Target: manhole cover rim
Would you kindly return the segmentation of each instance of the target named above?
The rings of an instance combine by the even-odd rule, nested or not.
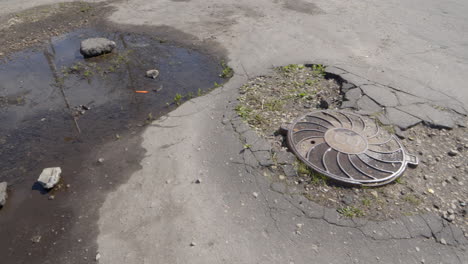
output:
[[[352,185],[373,186],[381,186],[390,183],[403,174],[409,164],[418,165],[418,158],[408,153],[402,143],[395,135],[388,133],[389,137],[388,142],[394,140],[398,145],[398,151],[401,153],[402,157],[399,161],[395,161],[392,163],[398,163],[399,167],[396,171],[385,177],[371,179],[365,180],[361,179],[357,180],[353,178],[346,178],[336,175],[317,166],[304,157],[298,150],[294,141],[295,128],[298,123],[302,122],[308,117],[323,113],[333,116],[334,112],[339,113],[347,117],[350,121],[353,129],[354,127],[353,123],[347,114],[358,118],[362,122],[363,128],[361,132],[365,130],[366,126],[366,123],[364,119],[369,119],[377,128],[376,136],[382,128],[373,120],[367,117],[364,117],[355,113],[341,110],[317,110],[302,115],[295,119],[293,123],[289,127],[287,135],[287,144],[289,148],[296,156],[299,159],[314,170],[326,176],[332,180],[346,184]],[[329,128],[324,132],[324,136],[329,131],[340,127],[335,127]],[[328,151],[334,148],[325,141],[324,141],[328,146]],[[349,154],[335,150],[339,153]],[[338,158],[337,160],[339,164]]]

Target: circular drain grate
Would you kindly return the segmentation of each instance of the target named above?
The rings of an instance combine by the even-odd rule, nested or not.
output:
[[[336,181],[354,185],[377,186],[386,184],[394,180],[403,173],[408,164],[418,165],[418,157],[408,154],[397,137],[378,126],[375,121],[359,115],[347,112],[326,110],[309,113],[297,119],[288,131],[288,144],[290,148],[303,162],[316,171],[323,174]]]

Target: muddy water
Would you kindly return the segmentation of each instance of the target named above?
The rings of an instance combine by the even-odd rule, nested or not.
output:
[[[202,94],[224,80],[219,77],[221,70],[220,61],[200,52],[178,46],[152,36],[122,32],[83,29],[51,40],[49,44],[43,48],[16,53],[0,64],[0,180],[9,182],[9,199],[6,206],[0,210],[0,254],[3,263],[58,263],[53,254],[61,254],[61,261],[81,262],[86,263],[97,253],[93,251],[93,239],[96,234],[90,234],[92,218],[99,206],[99,199],[93,197],[93,193],[110,190],[123,179],[115,178],[120,174],[138,169],[140,158],[144,155],[138,146],[138,134],[151,120],[168,112],[187,99]],[[117,48],[113,53],[85,60],[79,52],[80,40],[95,36],[106,37],[117,42]],[[35,181],[44,167],[62,166],[63,181],[53,192],[45,192]],[[108,153],[103,164],[96,163],[101,146],[116,150]],[[145,71],[154,68],[161,72],[156,80],[145,77]],[[69,252],[68,256],[62,257],[64,251]],[[80,223],[86,227],[77,228]],[[135,91],[148,91],[141,94]]]

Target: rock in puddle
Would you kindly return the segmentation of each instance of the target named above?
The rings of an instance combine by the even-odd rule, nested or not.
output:
[[[46,189],[51,189],[58,183],[60,179],[61,169],[60,167],[53,167],[51,168],[45,168],[40,175],[38,179],[38,182]]]
[[[0,208],[4,206],[8,197],[7,190],[7,182],[1,182],[0,185]]]
[[[147,71],[145,76],[149,78],[156,79],[159,75],[159,71],[155,69],[152,69]]]
[[[115,42],[105,38],[91,38],[84,40],[81,43],[80,52],[85,58],[93,57],[112,52],[112,50],[116,47],[116,43]]]

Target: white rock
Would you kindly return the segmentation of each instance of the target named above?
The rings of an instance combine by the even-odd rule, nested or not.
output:
[[[97,254],[95,258],[96,262],[97,260],[98,262],[101,257],[100,253],[97,253]]]
[[[3,207],[6,203],[7,197],[8,199],[7,190],[7,182],[1,182],[0,185],[0,207]]]
[[[54,187],[59,181],[61,172],[62,172],[60,167],[54,167],[50,168],[45,168],[40,175],[38,179],[38,182],[46,189],[50,189]]]
[[[257,192],[253,192],[252,194],[256,199],[258,197],[258,193]]]
[[[159,76],[159,71],[155,69],[151,69],[153,70],[148,70],[146,73],[146,77],[150,78],[155,79]]]

